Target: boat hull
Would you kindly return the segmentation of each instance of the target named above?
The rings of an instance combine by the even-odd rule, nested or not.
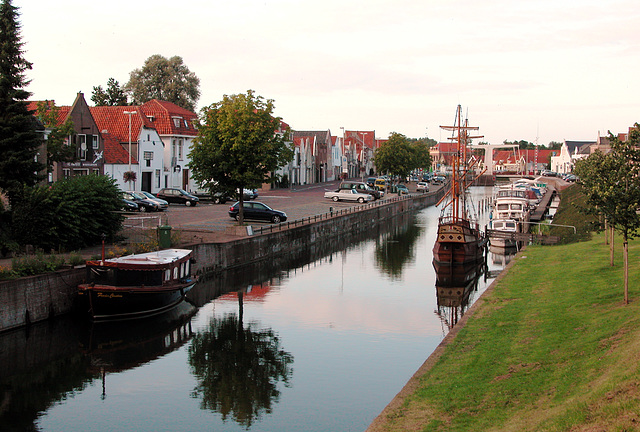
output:
[[[478,230],[470,227],[466,221],[441,223],[438,228],[438,235],[433,250],[434,261],[440,265],[459,265],[473,263],[482,259],[483,255],[483,249],[486,243]]]
[[[181,302],[187,293],[196,283],[195,279],[170,287],[117,287],[93,285],[79,285],[79,300],[84,303],[85,308],[92,319],[97,321],[104,320],[132,319],[161,313],[172,308]]]

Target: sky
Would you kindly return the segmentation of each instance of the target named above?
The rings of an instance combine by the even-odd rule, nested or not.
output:
[[[80,91],[90,105],[93,86],[105,85],[110,77],[125,85],[131,71],[141,67],[150,55],[181,56],[186,66],[200,78],[198,109],[222,100],[223,96],[254,90],[258,96],[274,100],[276,114],[295,130],[329,130],[340,137],[342,130],[376,130],[376,138],[387,138],[392,131],[414,138],[429,137],[443,142],[451,135],[439,127],[453,124],[457,105],[461,105],[470,126],[478,126],[485,143],[523,140],[544,145],[553,141],[574,140],[595,141],[599,134],[625,132],[640,119],[640,9],[633,0],[321,0],[185,0],[177,1],[111,0],[105,3],[82,0],[12,0],[19,9],[24,56],[34,67],[27,74],[32,100],[54,99],[57,105],[71,105]]]

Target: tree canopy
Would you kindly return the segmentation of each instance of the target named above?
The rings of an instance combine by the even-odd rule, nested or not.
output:
[[[208,187],[212,191],[218,191],[235,195],[244,188],[257,188],[266,182],[275,181],[271,174],[293,158],[293,150],[285,140],[284,134],[275,133],[280,129],[280,117],[273,116],[274,102],[255,95],[254,91],[248,89],[247,94],[225,95],[222,101],[214,103],[203,109],[199,120],[198,135],[194,140],[190,154],[191,161],[190,166],[195,180]],[[242,223],[243,210],[240,206],[240,223]],[[242,193],[238,197],[242,204]]]
[[[109,78],[107,84],[106,90],[100,85],[93,87],[91,99],[95,104],[97,106],[123,106],[128,105],[128,99],[123,87],[119,83],[118,81],[113,78]]]
[[[418,141],[412,144],[408,138],[404,135],[399,133],[393,132],[387,141],[382,144],[376,151],[374,155],[374,162],[378,172],[405,177],[413,170],[419,168],[428,168],[431,164],[431,158],[427,142],[423,141]]]
[[[154,99],[168,101],[188,110],[195,112],[197,102],[200,96],[200,80],[183,62],[181,56],[174,56],[168,59],[158,54],[149,57],[145,62],[142,68],[136,69],[130,73],[130,79],[123,88],[131,100],[133,105],[139,105]]]
[[[606,154],[596,152],[585,159],[577,161],[574,171],[584,188],[590,208],[590,212],[604,215],[609,225],[622,234],[624,243],[625,275],[625,303],[628,302],[628,262],[627,241],[639,236],[640,222],[640,216],[637,212],[640,208],[640,125],[636,124],[630,131],[628,141],[622,141],[610,133],[609,137],[612,151]]]
[[[53,101],[42,101],[37,104],[36,116],[49,130],[47,141],[47,171],[51,173],[54,162],[70,162],[76,160],[76,147],[74,144],[67,142],[67,138],[71,135],[75,133],[73,121],[69,118],[60,126],[58,122],[60,108],[56,106]]]
[[[0,6],[0,50],[2,54],[0,64],[0,189],[6,193],[12,205],[23,191],[23,185],[35,185],[40,178],[38,172],[42,170],[44,166],[34,160],[41,142],[36,133],[36,122],[27,105],[27,100],[31,94],[23,88],[29,83],[25,76],[26,71],[32,68],[31,63],[24,59],[18,19],[19,14],[18,9],[11,4],[11,0],[4,0]]]

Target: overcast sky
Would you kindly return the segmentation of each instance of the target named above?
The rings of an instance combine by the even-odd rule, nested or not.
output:
[[[640,120],[640,9],[634,0],[586,0],[321,0],[112,0],[103,3],[84,0],[12,0],[20,8],[25,57],[34,67],[28,74],[33,100],[54,99],[58,105],[70,105],[81,90],[89,104],[93,86],[104,86],[111,76],[124,85],[133,69],[140,68],[150,55],[180,56],[201,81],[199,108],[221,100],[224,95],[255,90],[257,94],[275,101],[276,113],[295,130],[331,130],[333,135],[341,135],[341,126],[349,130],[375,130],[378,138],[387,138],[390,132],[445,141],[449,135],[438,126],[452,124],[457,104],[461,104],[471,125],[479,127],[487,142],[496,143],[521,139],[540,144],[565,140],[595,140],[599,134],[623,132]]]

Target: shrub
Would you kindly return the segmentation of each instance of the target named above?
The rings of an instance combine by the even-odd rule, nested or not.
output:
[[[63,255],[53,254],[44,255],[46,254],[39,252],[34,255],[28,255],[12,258],[12,265],[13,273],[19,277],[35,275],[54,271],[61,268],[66,264]]]

